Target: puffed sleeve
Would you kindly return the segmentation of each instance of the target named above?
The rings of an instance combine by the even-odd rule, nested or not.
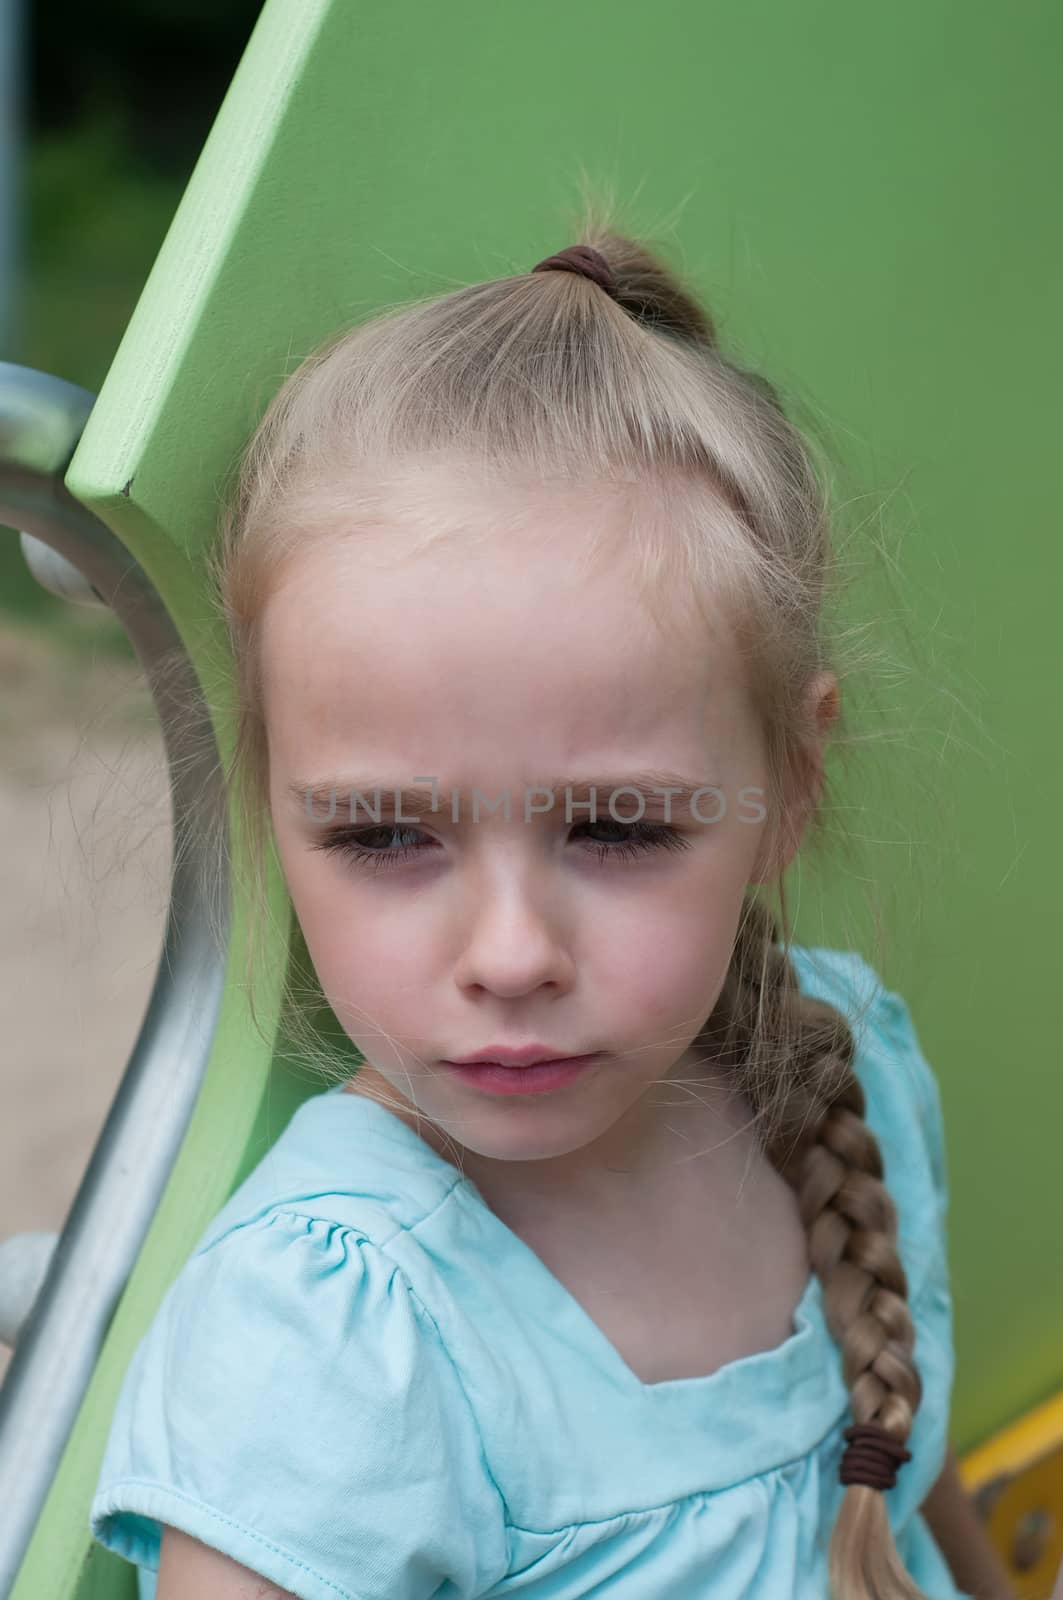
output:
[[[884,1157],[886,1184],[897,1204],[904,1259],[914,1292],[947,1289],[949,1185],[942,1101],[938,1079],[923,1050],[909,1006],[902,995],[886,988],[874,967],[855,951],[794,947],[794,960],[802,990],[832,1003],[853,1022],[856,1046],[854,1068],[865,1092],[867,1118],[879,1138]]]
[[[910,1009],[902,995],[884,988],[871,966],[863,966],[877,988],[870,1012],[867,1038],[860,1052],[860,1069],[868,1099],[868,1114],[880,1133],[887,1185],[898,1209],[898,1244],[909,1285],[908,1302],[915,1331],[914,1357],[922,1380],[922,1395],[907,1443],[913,1455],[907,1482],[892,1493],[893,1514],[899,1518],[922,1503],[944,1465],[948,1443],[955,1365],[953,1310],[948,1259],[948,1188],[945,1131],[939,1082],[922,1048]]]
[[[503,1506],[484,1459],[478,1426],[433,1318],[387,1251],[352,1227],[293,1211],[274,1211],[230,1230],[192,1255],[173,1282],[125,1374],[90,1512],[91,1533],[106,1548],[150,1571],[158,1570],[162,1523],[169,1523],[305,1600],[421,1600],[438,1592],[475,1595],[500,1563],[504,1529]]]
[[[922,1049],[909,1006],[899,993],[881,988],[876,1001],[874,1020],[877,1047],[887,1055],[892,1073],[896,1075],[898,1096],[907,1115],[907,1138],[913,1159],[923,1163],[922,1182],[917,1214],[915,1204],[910,1205],[908,1219],[919,1225],[909,1230],[913,1245],[920,1244],[916,1292],[925,1293],[948,1285],[948,1214],[949,1198],[946,1146],[941,1095],[938,1080]]]

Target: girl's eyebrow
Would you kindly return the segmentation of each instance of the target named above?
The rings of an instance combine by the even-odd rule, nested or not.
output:
[[[617,795],[619,806],[625,810],[637,794],[644,801],[647,812],[688,806],[693,798],[707,791],[720,791],[723,786],[708,779],[696,781],[682,775],[660,771],[643,771],[624,777],[590,779],[556,778],[545,784],[532,784],[509,790],[511,807],[523,802],[525,788],[537,805],[544,799],[543,790],[552,794],[555,807],[564,802],[567,789],[586,817],[586,805],[594,791],[598,813],[608,815],[609,795]],[[359,797],[359,804],[372,807],[372,814],[399,811],[406,817],[429,815],[436,813],[449,809],[453,785],[406,785],[361,777],[310,781],[294,779],[285,788],[294,808],[320,820],[322,811],[334,814],[341,795],[350,806],[352,793]],[[472,788],[466,804],[478,793],[486,804],[501,800],[506,791]]]

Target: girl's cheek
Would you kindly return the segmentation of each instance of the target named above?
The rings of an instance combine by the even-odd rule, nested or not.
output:
[[[335,937],[331,931],[322,930],[318,940],[306,933],[307,945],[327,1000],[347,1027],[378,1028],[399,1036],[405,1031],[421,1032],[422,1012],[434,982],[426,955],[407,937],[390,940],[366,924]]]
[[[627,1017],[637,1029],[642,1018],[674,1030],[699,1015],[707,1016],[714,1005],[730,961],[734,923],[740,909],[721,896],[714,897],[709,893],[685,915],[664,915],[615,932],[614,941],[595,961],[598,980],[615,1014]],[[722,904],[719,917],[706,910],[718,902]]]

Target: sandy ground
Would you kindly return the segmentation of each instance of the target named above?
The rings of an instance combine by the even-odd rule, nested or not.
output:
[[[102,657],[68,662],[44,639],[0,623],[0,943],[0,1240],[23,1230],[60,1231],[145,1013],[162,944],[171,866],[170,807],[162,744],[149,697],[136,663]],[[11,1353],[0,1345],[0,1377],[7,1369]],[[96,626],[92,613],[84,612],[84,627]]]

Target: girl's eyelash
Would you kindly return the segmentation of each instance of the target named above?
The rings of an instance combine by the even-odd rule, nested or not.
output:
[[[407,846],[398,851],[366,849],[359,841],[374,834],[394,834],[417,835],[422,829],[381,824],[357,829],[345,828],[335,829],[315,841],[313,848],[339,853],[360,864],[367,864],[374,870],[388,869],[420,853],[417,849]],[[624,858],[633,858],[655,849],[681,850],[689,848],[689,840],[677,830],[667,825],[650,824],[639,821],[628,823],[611,819],[582,823],[578,827],[595,828],[610,827],[627,829],[626,837],[620,841],[594,844],[599,860],[603,862]]]

